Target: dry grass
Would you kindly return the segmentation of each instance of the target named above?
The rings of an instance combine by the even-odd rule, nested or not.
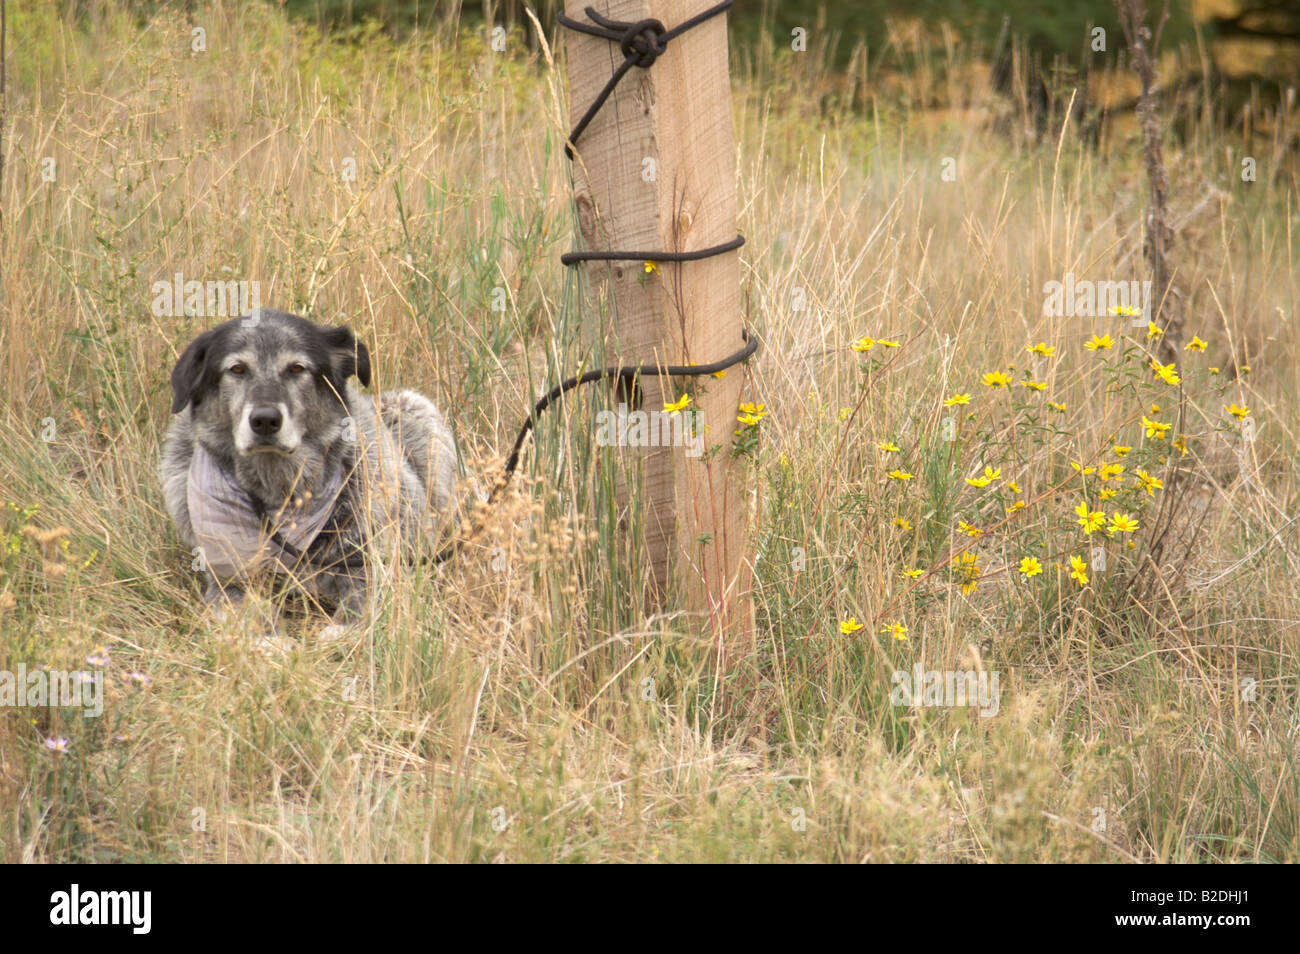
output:
[[[286,22],[271,5],[220,4],[138,20],[105,3],[74,24],[40,3],[11,3],[10,119],[0,331],[0,531],[0,667],[79,668],[98,645],[110,653],[104,717],[50,709],[0,709],[0,853],[5,861],[846,860],[854,861],[1300,861],[1300,785],[1296,779],[1298,595],[1294,200],[1285,150],[1248,146],[1209,126],[1167,146],[1189,331],[1210,342],[1205,355],[1180,351],[1181,388],[1152,381],[1142,329],[1041,316],[1045,280],[1138,278],[1144,193],[1138,139],[1109,134],[1094,152],[1067,135],[1035,143],[1019,131],[965,60],[854,111],[849,92],[889,87],[889,74],[828,77],[814,56],[737,51],[735,112],[740,148],[744,281],[765,347],[746,373],[768,412],[754,463],[760,686],[733,685],[713,671],[699,621],[643,606],[639,554],[617,531],[609,467],[592,442],[594,394],[572,402],[543,425],[531,468],[460,559],[443,568],[389,567],[380,616],[343,657],[313,647],[269,661],[200,616],[194,574],[163,513],[154,471],[172,361],[205,318],[151,316],[152,283],[172,277],[260,280],[263,302],[353,324],[373,348],[379,382],[422,388],[446,408],[483,481],[534,393],[590,357],[575,281],[557,263],[574,235],[556,117],[559,79],[521,51],[495,56],[472,36],[325,40]],[[1068,577],[1068,555],[1088,552],[1070,510],[1098,491],[1068,464],[1110,461],[1111,434],[1166,483],[1159,495],[1130,497],[1142,527],[1085,589]],[[891,706],[891,673],[913,667],[1000,673],[999,712]],[[1136,419],[1158,401],[1191,452],[1143,438]],[[1011,365],[1048,389],[986,389],[980,376]],[[949,564],[967,546],[982,566],[978,589],[964,593]],[[1102,355],[1082,348],[1104,326],[1130,336]],[[1245,148],[1257,156],[1260,181],[1245,187],[1236,175]],[[964,482],[988,463],[1005,471],[986,491]],[[1221,409],[1250,406],[1254,442]],[[969,419],[941,405],[954,392],[972,392]],[[1015,562],[1034,551],[1046,572],[1025,581]],[[901,343],[856,353],[849,345],[864,334]],[[1013,477],[1032,504],[1008,516]],[[206,29],[207,53],[190,53],[192,26]],[[944,99],[951,122],[912,106]],[[894,619],[909,627],[906,642],[878,632]],[[1058,347],[1053,359],[1024,352],[1038,340]],[[977,541],[955,531],[959,519],[986,529]],[[837,623],[852,616],[868,625],[846,637]]]

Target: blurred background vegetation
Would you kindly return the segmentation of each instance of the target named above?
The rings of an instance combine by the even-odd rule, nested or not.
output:
[[[729,14],[736,41],[752,43],[764,36],[787,36],[796,27],[834,34],[835,57],[846,63],[858,41],[882,55],[897,51],[900,24],[916,25],[938,34],[942,25],[952,29],[961,40],[978,43],[992,50],[1015,39],[1045,58],[1061,57],[1078,67],[1090,59],[1089,36],[1092,25],[1104,28],[1109,36],[1119,36],[1119,27],[1112,0],[873,0],[859,0],[852,4],[829,4],[822,0],[740,0]],[[1172,45],[1204,41],[1210,66],[1227,74],[1256,70],[1259,75],[1294,81],[1300,64],[1300,3],[1295,0],[1171,0],[1165,38]],[[374,20],[395,36],[437,23],[528,25],[524,7],[530,5],[544,25],[552,24],[563,0],[485,0],[429,2],[425,0],[267,0],[282,5],[291,15],[327,29],[346,28]],[[1251,40],[1246,57],[1215,40]],[[1152,13],[1160,12],[1159,0],[1147,4]],[[1090,25],[1086,32],[1079,29],[1080,22]]]
[[[1116,56],[1125,47],[1112,0],[861,0],[847,5],[821,0],[739,0],[730,13],[734,59],[741,68],[750,58],[790,47],[791,32],[802,26],[818,62],[851,74],[858,68],[862,80],[852,104],[865,109],[870,99],[866,82],[922,72],[942,77],[956,47],[965,47],[963,61],[987,64],[993,87],[1018,101],[1042,133],[1068,107],[1091,138],[1104,112],[1130,112],[1136,104],[1136,87],[1127,82],[1127,64]],[[1161,71],[1168,97],[1194,90],[1212,100],[1225,124],[1251,132],[1252,118],[1274,110],[1300,79],[1300,0],[1170,0],[1161,46]],[[420,29],[458,27],[467,34],[480,33],[484,24],[502,25],[536,49],[537,39],[523,8],[529,5],[550,32],[564,0],[302,0],[265,0],[283,6],[290,15],[333,34],[353,32],[359,39],[378,28],[398,38]],[[1162,9],[1160,0],[1147,2],[1153,21]],[[964,104],[939,99],[930,108],[953,108]],[[1096,49],[1095,27],[1105,31],[1104,49]]]
[[[733,59],[736,68],[790,48],[792,31],[802,26],[817,63],[849,76],[850,108],[866,110],[880,89],[869,90],[866,83],[919,74],[954,81],[949,88],[959,88],[963,78],[944,75],[955,60],[987,66],[991,86],[1014,100],[1042,134],[1068,106],[1087,138],[1095,139],[1105,113],[1133,111],[1137,87],[1129,79],[1123,37],[1112,0],[862,0],[848,5],[816,0],[739,0],[729,13]],[[1300,81],[1300,0],[1170,0],[1161,42],[1161,78],[1167,100],[1211,103],[1223,125],[1272,138],[1273,130],[1252,128],[1258,117],[1276,110]],[[401,40],[420,30],[451,31],[480,38],[485,23],[503,27],[535,51],[539,43],[524,8],[530,7],[552,37],[562,0],[263,0],[331,36],[361,43],[379,31]],[[940,94],[934,103],[908,103],[912,108],[959,108],[967,104]],[[164,5],[150,1],[131,5],[144,23]],[[1162,0],[1147,0],[1152,23],[1161,15]],[[92,9],[88,0],[68,0],[68,10]],[[1105,30],[1104,49],[1096,49],[1095,28]],[[845,88],[838,88],[829,98],[839,107]],[[180,7],[192,9],[197,0],[183,0]],[[1168,111],[1177,126],[1177,108]]]
[[[774,37],[785,38],[796,26],[830,36],[835,58],[847,64],[856,44],[865,43],[875,56],[901,55],[900,38],[915,28],[938,36],[949,29],[957,42],[973,42],[993,51],[1015,39],[1046,60],[1058,57],[1078,68],[1085,65],[1093,53],[1088,43],[1092,26],[1102,27],[1111,38],[1120,34],[1112,0],[870,0],[859,0],[852,4],[829,4],[823,0],[739,0],[729,13],[734,40],[741,46]],[[1168,45],[1205,44],[1206,67],[1225,75],[1253,75],[1293,83],[1300,75],[1300,2],[1296,0],[1170,0],[1165,40]],[[524,8],[529,5],[549,29],[564,0],[440,0],[262,0],[282,7],[292,16],[332,32],[376,23],[395,38],[434,25],[459,24],[474,30],[486,22],[529,30]],[[138,6],[146,17],[160,4],[147,2]],[[1147,7],[1154,15],[1160,11],[1160,0],[1150,0]]]

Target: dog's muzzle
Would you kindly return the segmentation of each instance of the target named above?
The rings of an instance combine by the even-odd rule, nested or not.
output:
[[[287,421],[283,405],[269,404],[258,404],[250,407],[245,413],[235,436],[236,449],[242,454],[271,453],[289,455],[297,451],[300,442],[291,421]]]

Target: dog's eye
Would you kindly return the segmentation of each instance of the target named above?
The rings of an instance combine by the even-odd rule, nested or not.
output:
[[[306,368],[303,364],[295,362],[287,368],[287,373],[294,375],[303,374],[306,370]]]
[[[228,369],[229,373],[236,375],[243,375],[245,372],[245,366],[241,363],[234,364]]]

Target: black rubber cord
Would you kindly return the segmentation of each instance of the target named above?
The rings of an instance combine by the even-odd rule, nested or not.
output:
[[[744,361],[754,354],[758,345],[758,338],[747,330],[741,330],[745,345],[739,350],[726,358],[704,365],[656,365],[610,366],[590,371],[567,379],[553,388],[535,404],[533,411],[521,428],[505,466],[505,474],[508,479],[516,468],[523,443],[538,417],[556,400],[569,391],[584,384],[603,379],[632,379],[640,375],[649,376],[703,376],[722,371]]]
[[[672,29],[666,29],[660,20],[650,19],[633,22],[616,21],[603,16],[590,6],[584,10],[592,25],[571,18],[562,13],[557,13],[557,22],[566,28],[619,43],[625,59],[570,133],[568,142],[575,145],[578,139],[622,79],[633,66],[648,69],[665,50],[668,42],[690,29],[730,8],[735,0],[725,0],[715,6],[685,21]],[[566,144],[566,154],[571,160],[573,156],[571,145]]]

